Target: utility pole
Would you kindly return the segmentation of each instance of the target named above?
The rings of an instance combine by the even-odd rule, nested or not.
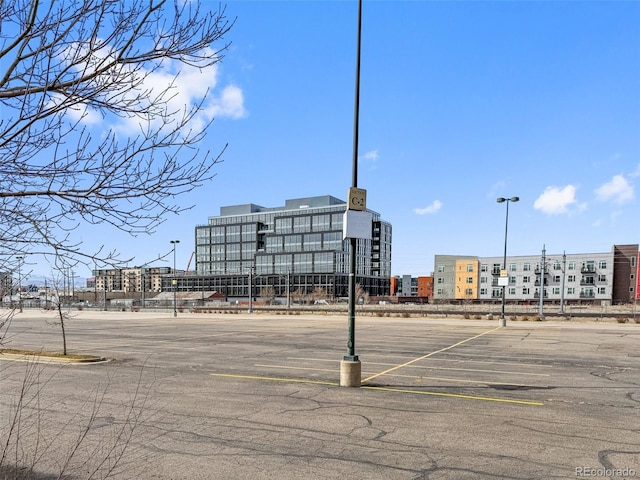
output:
[[[563,272],[561,287],[561,297],[560,310],[560,314],[564,314],[565,313],[564,308],[565,282],[566,268],[566,252],[563,252],[562,274]]]
[[[287,309],[291,308],[290,307],[290,270],[288,270],[287,273],[287,286],[286,290],[287,294]]]
[[[19,312],[22,313],[23,311],[22,299],[21,278],[21,267],[22,261],[24,258],[23,256],[20,256],[16,257],[18,261],[18,274],[19,278],[18,287],[18,296]]]
[[[544,277],[546,269],[546,252],[545,245],[543,245],[541,262],[540,271],[540,284],[539,307],[539,315],[541,320],[544,320],[543,306],[544,296]]]
[[[249,267],[249,274],[248,278],[249,282],[248,290],[249,296],[249,306],[248,313],[253,313],[253,267]]]
[[[177,292],[178,282],[176,274],[176,246],[181,240],[169,240],[172,245],[173,253],[173,278],[172,282],[173,286],[173,309],[174,317],[177,317]]]

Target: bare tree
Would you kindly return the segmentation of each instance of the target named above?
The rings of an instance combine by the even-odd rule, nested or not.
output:
[[[327,297],[327,293],[325,289],[321,287],[317,286],[313,291],[311,295],[311,297],[314,303],[320,301],[326,301]]]
[[[262,286],[260,293],[261,298],[265,305],[272,305],[275,300],[276,296],[276,292],[274,287],[272,285],[268,285],[263,287]]]
[[[200,151],[198,146],[219,108],[213,104],[209,86],[215,83],[215,68],[228,46],[223,40],[235,21],[227,19],[223,6],[214,11],[195,2],[180,0],[13,0],[0,2],[0,241],[7,256],[30,252],[76,259],[87,262],[97,260],[112,263],[119,257],[111,251],[83,252],[81,243],[72,233],[80,223],[108,224],[132,234],[151,233],[168,215],[189,208],[176,203],[176,196],[203,184],[214,175],[212,167],[220,161],[225,145],[215,154]],[[178,88],[186,81],[190,88]]]
[[[356,288],[355,293],[356,301],[358,304],[367,305],[369,302],[369,292],[366,291],[360,284],[356,284]]]

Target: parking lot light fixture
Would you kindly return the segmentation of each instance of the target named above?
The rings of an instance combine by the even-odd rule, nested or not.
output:
[[[173,246],[173,277],[172,281],[173,293],[173,297],[174,317],[177,317],[177,288],[176,265],[176,245],[181,242],[178,240],[171,240],[170,242]]]
[[[509,212],[509,203],[514,201],[514,203],[519,201],[519,197],[515,196],[514,197],[508,198],[500,197],[497,199],[497,203],[506,203],[506,215],[505,226],[504,247],[503,266],[503,270],[506,274],[508,284],[508,275],[506,263],[507,251],[508,220]],[[499,326],[506,326],[505,306],[506,296],[506,286],[503,282],[502,289],[501,316],[499,322]]]

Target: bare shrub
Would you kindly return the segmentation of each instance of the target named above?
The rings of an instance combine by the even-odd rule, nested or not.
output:
[[[83,479],[105,479],[122,472],[122,464],[127,463],[127,470],[135,468],[126,460],[126,456],[135,453],[129,449],[135,431],[142,421],[147,395],[142,390],[142,369],[129,404],[115,406],[108,401],[109,382],[95,390],[79,407],[69,411],[56,411],[54,407],[56,400],[49,397],[48,389],[62,368],[48,373],[45,367],[33,362],[27,362],[24,371],[11,370],[7,367],[3,368],[4,377],[3,388],[7,404],[0,425],[0,477],[4,480],[25,480],[74,478]],[[100,423],[100,418],[114,418],[109,426]]]

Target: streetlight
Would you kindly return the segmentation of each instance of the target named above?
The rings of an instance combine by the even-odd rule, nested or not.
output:
[[[171,240],[170,242],[173,246],[173,277],[172,283],[174,296],[173,294],[174,317],[177,317],[177,289],[176,266],[176,244],[181,242],[178,240]]]
[[[350,237],[349,260],[348,297],[348,327],[347,354],[343,356],[340,366],[340,386],[351,387],[361,387],[361,363],[355,349],[355,310],[356,301],[355,297],[357,265],[356,258],[357,238]],[[358,1],[356,64],[354,119],[352,161],[352,188],[356,189],[358,185],[358,156],[359,138],[360,80],[361,46],[362,4],[362,0]]]
[[[22,260],[25,258],[22,256],[17,256],[16,258],[18,261],[18,271],[19,277],[18,290],[18,294],[19,312],[22,313],[23,311],[22,303],[21,288],[21,266]]]
[[[514,197],[508,198],[499,197],[497,200],[497,203],[502,203],[506,202],[506,212],[505,229],[504,252],[503,263],[504,275],[505,280],[502,281],[502,300],[501,309],[500,326],[506,326],[505,308],[506,286],[508,283],[508,276],[506,263],[507,251],[507,243],[508,221],[509,203],[514,201],[514,203],[519,201],[519,197],[515,196]],[[501,272],[501,278],[503,275]]]

